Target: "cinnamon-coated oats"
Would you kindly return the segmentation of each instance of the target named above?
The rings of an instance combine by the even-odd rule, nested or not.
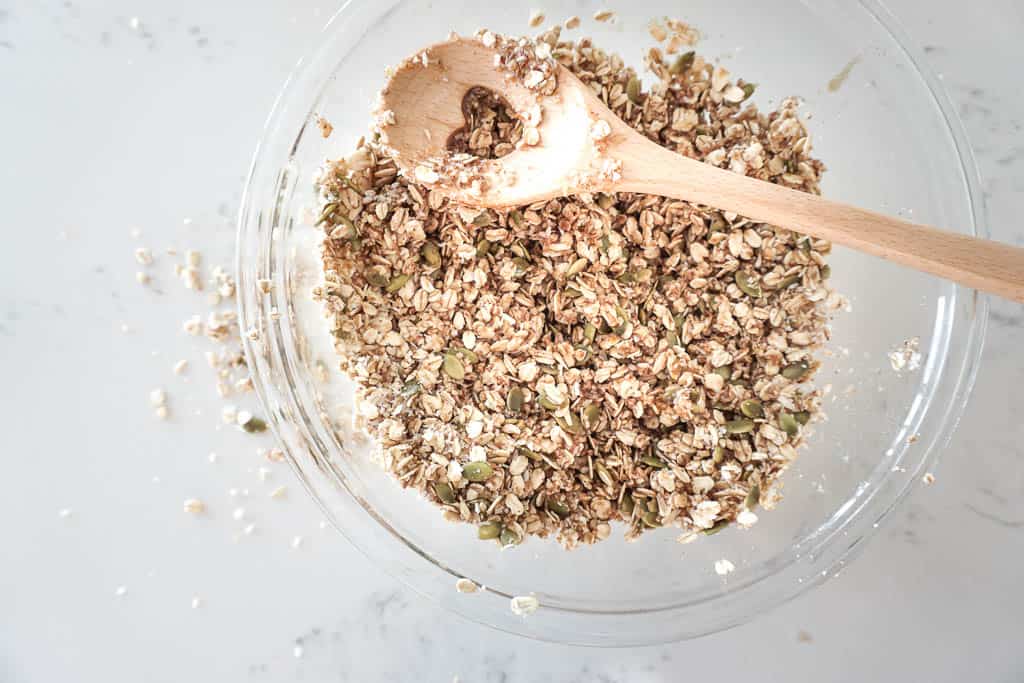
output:
[[[828,243],[687,202],[637,194],[585,194],[502,211],[457,206],[402,173],[372,139],[346,159],[329,164],[320,176],[323,280],[315,295],[322,301],[344,370],[359,386],[360,420],[383,448],[383,463],[404,487],[414,487],[444,509],[445,518],[482,525],[505,546],[530,536],[554,535],[567,547],[608,538],[612,521],[623,521],[630,538],[656,526],[678,526],[686,538],[719,530],[742,513],[744,528],[758,520],[751,508],[772,506],[779,496],[776,478],[793,459],[819,409],[819,393],[808,382],[819,365],[814,353],[828,338],[827,319],[842,299],[825,284]],[[616,115],[668,149],[740,173],[816,194],[823,165],[810,156],[811,144],[794,98],[767,115],[748,102],[754,87],[691,52],[669,59],[656,47],[645,58],[658,80],[645,92],[634,70],[586,40],[561,42],[557,26],[537,38],[543,50],[593,88]],[[467,105],[467,129],[454,141],[461,151],[487,158],[510,153],[523,136],[524,126],[491,94],[478,91]]]

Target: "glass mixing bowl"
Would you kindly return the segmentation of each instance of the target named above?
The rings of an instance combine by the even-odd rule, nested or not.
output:
[[[895,505],[934,463],[959,419],[976,372],[986,319],[986,301],[973,291],[837,247],[832,258],[835,285],[853,304],[834,321],[832,352],[816,381],[833,386],[825,405],[828,415],[795,465],[784,476],[784,501],[750,530],[732,528],[682,547],[671,529],[657,530],[628,545],[619,527],[606,542],[568,552],[552,541],[530,540],[509,551],[477,540],[474,526],[446,523],[437,509],[397,484],[368,457],[370,445],[352,436],[343,416],[352,406],[351,387],[334,371],[324,383],[324,368],[335,367],[334,351],[318,306],[309,295],[319,276],[313,175],[325,159],[346,156],[365,131],[386,66],[453,30],[467,35],[482,26],[510,34],[527,33],[527,5],[440,0],[351,0],[333,17],[279,95],[254,160],[240,216],[238,262],[241,326],[260,334],[246,349],[259,396],[294,468],[335,526],[377,565],[458,614],[506,631],[557,642],[603,645],[650,644],[697,636],[741,623],[837,573]],[[818,155],[828,166],[822,189],[830,198],[985,237],[975,165],[953,109],[890,14],[875,0],[776,0],[760,3],[737,0],[617,3],[615,21],[601,24],[589,18],[605,4],[581,0],[535,2],[553,22],[580,15],[584,25],[566,36],[588,36],[640,67],[644,50],[654,44],[646,25],[654,16],[676,16],[701,29],[700,53],[721,61],[736,75],[759,84],[755,99],[765,109],[791,93],[804,96]],[[920,337],[924,364],[916,371],[895,373],[887,352],[913,337]],[[541,609],[525,619],[510,612],[509,597],[530,594],[537,596]],[[326,141],[313,123],[315,112],[328,117],[336,130]],[[486,589],[471,595],[455,591],[458,577],[468,577]],[[726,578],[715,574],[714,562],[725,557],[737,566]],[[853,69],[838,91],[828,85],[850,63]],[[257,279],[273,282],[269,295],[259,292]]]

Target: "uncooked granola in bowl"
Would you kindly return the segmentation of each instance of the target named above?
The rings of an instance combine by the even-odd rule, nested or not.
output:
[[[555,536],[567,547],[609,538],[615,520],[625,523],[627,539],[663,526],[679,526],[686,541],[717,531],[732,521],[751,527],[759,504],[772,507],[779,496],[776,478],[796,457],[809,422],[819,416],[821,394],[810,382],[819,363],[815,355],[827,337],[828,315],[845,304],[827,285],[829,244],[729,213],[666,198],[631,194],[585,194],[497,212],[451,203],[441,193],[399,173],[385,146],[365,139],[354,153],[328,164],[318,182],[324,284],[316,288],[345,373],[359,386],[355,419],[382,447],[381,461],[402,486],[415,488],[444,509],[445,519],[477,524],[479,538],[514,547],[528,536]],[[534,39],[477,34],[481,43],[504,46],[501,67],[525,79],[561,64],[594,89],[619,117],[672,151],[770,181],[816,193],[823,165],[815,159],[797,99],[787,97],[774,112],[760,113],[752,100],[755,87],[689,50],[673,56],[651,47],[644,59],[655,81],[648,91],[635,70],[588,39],[564,40],[557,25]],[[538,142],[523,135],[531,130],[490,92],[474,88],[463,103],[467,126],[453,138],[453,151],[489,159]]]
[[[497,628],[555,641],[622,645],[674,640],[728,627],[782,602],[840,569],[850,552],[932,464],[960,413],[975,370],[985,310],[971,292],[849,251],[796,241],[761,226],[734,225],[740,219],[646,197],[582,197],[509,213],[463,214],[404,184],[381,217],[374,200],[361,210],[366,263],[350,258],[351,235],[328,248],[328,256],[352,267],[341,279],[365,290],[362,311],[388,305],[407,352],[390,357],[386,348],[345,369],[396,372],[396,380],[365,382],[384,400],[356,402],[359,386],[337,371],[336,340],[313,291],[325,284],[321,256],[323,199],[314,183],[326,161],[349,158],[364,133],[385,66],[397,63],[426,36],[471,35],[482,25],[509,35],[529,31],[522,8],[352,1],[328,26],[323,41],[277,102],[254,165],[240,220],[239,296],[249,362],[270,421],[297,472],[335,525],[376,563],[452,610]],[[755,101],[766,116],[756,118],[765,174],[778,171],[772,159],[795,143],[773,144],[771,112],[813,132],[815,156],[828,162],[821,189],[833,198],[888,212],[912,209],[919,220],[978,228],[971,163],[944,103],[894,35],[893,23],[876,6],[833,2],[811,10],[796,0],[763,8],[724,0],[687,5],[687,25],[705,29],[696,47],[684,43],[672,3],[637,3],[597,22],[576,3],[545,3],[546,28],[562,22],[561,41],[583,38],[637,66],[657,46],[670,69],[690,49],[707,60],[723,65],[744,99],[709,123],[726,127]],[[674,309],[718,324],[717,308],[687,302],[683,288],[665,297],[664,288],[704,263],[706,287],[731,303],[771,309],[795,302],[821,289],[822,299],[808,303],[807,338],[785,336],[777,363],[756,348],[702,345],[678,360],[693,381],[669,400],[645,374],[682,331]],[[449,464],[397,459],[380,467],[380,431],[402,388],[422,400],[425,386],[450,395],[464,457],[478,444],[493,471],[486,481],[453,483]],[[443,345],[401,327],[429,319],[412,305],[421,291],[445,291],[449,272],[461,292],[514,282],[526,330],[539,303],[552,334],[507,365],[519,325],[492,335],[471,324],[439,330]],[[677,397],[693,423],[722,425],[744,419],[779,430],[788,448],[806,442],[781,480],[758,491],[761,501],[784,482],[784,501],[768,514],[754,513],[747,472],[772,478],[771,464],[740,458],[762,431],[727,435],[719,463],[713,450],[679,440],[689,453],[656,450],[664,431],[643,418],[675,415]],[[603,455],[570,467],[560,491],[576,492],[565,519],[540,496],[560,462],[540,446],[496,456],[474,440],[511,422],[553,421],[575,447]],[[732,525],[698,543],[679,545],[677,537],[696,528],[689,499],[698,476],[681,462],[709,462],[717,474],[709,492],[728,491],[710,526],[749,510],[761,518],[751,530]],[[516,126],[485,101],[463,142],[478,154],[502,154],[498,146],[517,135]],[[659,88],[660,74],[639,70],[609,82],[640,122]],[[595,377],[602,363],[635,369],[643,390],[628,399]],[[693,155],[709,160],[695,127],[667,117],[656,135],[663,144],[691,140]],[[893,371],[887,355],[904,340],[920,337],[921,368]],[[834,275],[825,281],[850,298],[851,308],[827,324],[828,292],[820,278],[825,256]],[[482,524],[509,544],[546,531],[580,547],[569,553],[553,540],[530,539],[509,550],[477,540]],[[806,148],[782,172],[814,187],[821,169]],[[613,230],[606,247],[585,229],[526,230],[551,221],[568,226],[584,216]],[[395,170],[363,144],[373,184],[394,185]],[[408,221],[421,221],[423,234],[390,251],[374,251],[377,238],[401,239]],[[613,421],[621,418],[656,447],[645,451],[619,439]],[[613,291],[624,314],[585,310],[591,293],[599,299]],[[519,496],[515,477],[544,470],[543,486]],[[653,529],[637,516],[638,500],[657,500]],[[436,507],[448,493],[426,483],[452,486],[446,513],[473,524],[448,523]],[[616,358],[629,324],[638,355]],[[612,522],[628,506],[622,486],[636,494],[628,524]],[[841,89],[831,93],[828,83],[858,56]],[[414,386],[400,363],[421,353]],[[786,117],[793,92],[807,98],[798,116]],[[494,506],[492,518],[468,499],[471,490]],[[377,438],[352,427],[359,406],[365,421]],[[762,394],[767,377],[779,377],[779,393]],[[775,249],[771,258],[743,258],[767,245]],[[644,283],[657,284],[652,302],[639,295]],[[800,280],[779,288],[782,280],[798,265]],[[806,402],[782,403],[789,386]],[[820,415],[811,431],[796,418]],[[642,538],[628,545],[625,532],[645,530]],[[353,330],[355,316],[331,315]],[[643,415],[624,412],[627,405],[643,405]],[[406,477],[408,489],[396,485],[394,471]],[[423,431],[397,420],[407,435]],[[671,326],[656,307],[671,309]],[[744,86],[759,83],[749,100]]]

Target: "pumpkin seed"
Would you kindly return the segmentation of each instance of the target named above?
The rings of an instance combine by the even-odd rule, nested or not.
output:
[[[645,525],[652,528],[656,528],[662,525],[658,522],[659,514],[657,510],[649,510],[642,514],[642,520]]]
[[[583,426],[579,417],[573,413],[569,413],[568,418],[556,415],[555,420],[563,430],[575,435],[579,435],[583,430]]]
[[[523,224],[523,213],[519,210],[513,210],[509,215],[509,220],[517,229],[521,229]]]
[[[754,483],[751,487],[744,501],[744,507],[749,510],[753,510],[758,506],[760,497],[760,486],[758,483]]]
[[[631,517],[635,508],[635,503],[633,497],[628,493],[623,496],[622,501],[620,505],[620,509],[624,518],[628,518]]]
[[[743,90],[744,96],[743,101],[750,98],[754,93],[758,85],[754,83],[746,83],[740,88]]]
[[[581,257],[572,263],[566,272],[566,277],[571,278],[583,272],[589,264],[589,261],[585,258]]]
[[[584,326],[584,330],[583,334],[585,339],[588,344],[592,344],[596,336],[597,329],[592,323],[588,322]]]
[[[490,226],[493,222],[491,215],[486,211],[479,214],[474,218],[472,222],[474,226],[481,227],[485,227]]]
[[[547,410],[552,411],[557,410],[560,406],[552,401],[545,395],[541,394],[538,400],[539,405]]]
[[[584,408],[582,412],[583,423],[589,430],[593,431],[597,425],[601,415],[601,406],[596,403],[589,403]]]
[[[641,82],[639,78],[634,76],[630,78],[627,83],[626,92],[628,99],[635,104],[640,104],[641,102],[640,96],[641,86]]]
[[[732,375],[732,368],[730,364],[725,366],[721,366],[713,370],[713,373],[718,375],[727,381],[731,379]]]
[[[714,464],[720,464],[724,460],[725,454],[725,450],[721,445],[716,445],[712,452],[712,459]]]
[[[521,446],[516,449],[517,454],[523,455],[530,460],[535,462],[543,460],[542,456],[536,453],[527,447]]]
[[[659,458],[651,454],[646,454],[638,458],[641,462],[653,468],[660,469],[667,467],[667,464]]]
[[[762,296],[762,292],[760,287],[749,274],[743,271],[737,271],[734,276],[735,282],[741,291],[751,297],[758,298]]]
[[[417,394],[421,391],[421,384],[417,381],[413,380],[404,384],[400,392],[401,396],[408,398]]]
[[[567,505],[549,498],[546,502],[546,508],[562,519],[564,519],[569,516],[570,510]]]
[[[406,274],[401,274],[392,278],[388,283],[386,287],[386,292],[390,293],[394,293],[400,290],[410,279],[412,275]]]
[[[521,541],[519,534],[515,530],[506,527],[500,532],[499,539],[502,547],[509,547],[518,545]]]
[[[820,272],[821,278],[824,280],[831,278],[832,271],[831,266],[826,264],[820,267]]]
[[[330,219],[336,211],[339,205],[338,202],[330,202],[325,205],[316,223],[319,226]]]
[[[499,537],[501,533],[501,526],[494,522],[483,522],[478,528],[478,538],[481,540],[491,540]]]
[[[445,374],[456,381],[462,381],[465,376],[465,369],[463,364],[454,353],[449,352],[445,354],[442,367]]]
[[[517,257],[512,260],[516,268],[515,272],[515,276],[518,277],[522,275],[528,271],[531,266],[529,261],[521,257]]]
[[[462,470],[463,477],[469,481],[474,482],[483,482],[490,478],[493,474],[493,468],[487,462],[481,461],[475,461],[464,464]]]
[[[780,290],[786,289],[801,280],[801,274],[792,274],[782,279],[777,285],[775,289]]]
[[[710,536],[718,533],[728,526],[729,522],[725,520],[720,520],[711,527],[707,529],[702,530],[703,534]]]
[[[610,487],[614,485],[614,481],[605,465],[602,462],[598,461],[594,463],[594,468],[599,479],[606,485]]]
[[[509,411],[516,412],[521,412],[525,398],[523,390],[518,387],[514,387],[509,392],[506,399],[506,406]]]
[[[486,257],[490,250],[491,245],[490,241],[485,238],[478,241],[476,248],[476,254],[477,258],[482,258]]]
[[[248,421],[241,425],[241,428],[248,433],[261,433],[266,431],[268,427],[267,423],[259,417],[251,417]]]
[[[748,399],[740,402],[740,412],[745,416],[749,418],[760,418],[764,416],[763,406],[760,402],[754,399]]]
[[[368,283],[376,287],[382,288],[388,286],[390,279],[386,268],[376,267],[371,269],[366,273],[365,277]]]
[[[784,378],[795,381],[802,380],[807,374],[809,370],[809,367],[806,362],[799,362],[788,365],[782,369],[781,373]]]
[[[754,428],[755,425],[752,419],[740,418],[725,423],[725,431],[729,434],[743,434],[751,432]]]
[[[695,57],[695,51],[689,51],[679,56],[669,68],[669,72],[674,75],[680,75],[690,68],[694,61]]]
[[[529,254],[527,250],[521,242],[517,241],[512,244],[510,251],[516,256],[525,260],[529,261]]]
[[[810,418],[810,413],[806,411],[800,411],[793,414],[797,422],[801,425],[805,425],[809,422]]]
[[[437,245],[432,242],[426,242],[421,249],[421,256],[427,265],[433,268],[439,267],[441,264],[441,255],[440,250]]]
[[[614,195],[602,193],[597,196],[596,202],[600,208],[606,211],[610,209],[614,205],[615,201]],[[605,250],[607,250],[607,246],[604,246]],[[606,235],[604,239],[608,239]]]
[[[793,414],[783,412],[779,414],[779,418],[778,419],[780,428],[787,434],[792,437],[798,434],[800,426]]]
[[[454,504],[456,501],[456,497],[453,489],[449,483],[445,482],[439,482],[434,485],[435,494],[444,504]]]

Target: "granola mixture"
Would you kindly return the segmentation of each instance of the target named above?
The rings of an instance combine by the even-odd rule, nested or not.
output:
[[[777,476],[793,461],[819,411],[820,394],[809,382],[819,365],[814,352],[828,339],[828,317],[842,302],[827,286],[829,244],[728,213],[656,196],[585,194],[500,212],[456,206],[399,172],[378,141],[364,141],[350,158],[327,164],[321,175],[324,282],[317,290],[336,341],[341,367],[360,386],[358,422],[381,444],[383,464],[403,486],[417,488],[451,519],[476,524],[479,537],[514,546],[529,535],[557,537],[566,547],[606,539],[613,521],[623,521],[631,538],[658,526],[679,526],[686,541],[729,524],[752,525],[758,504],[769,509],[779,498]],[[646,90],[633,69],[585,39],[564,42],[556,25],[535,43],[591,86],[619,117],[668,149],[734,171],[816,194],[823,164],[810,157],[810,141],[793,98],[766,115],[748,101],[755,88],[691,52],[671,57],[651,48],[644,62],[657,80]],[[461,150],[484,158],[507,154],[521,141],[524,127],[494,98],[479,92],[468,106],[467,131],[456,141]]]

